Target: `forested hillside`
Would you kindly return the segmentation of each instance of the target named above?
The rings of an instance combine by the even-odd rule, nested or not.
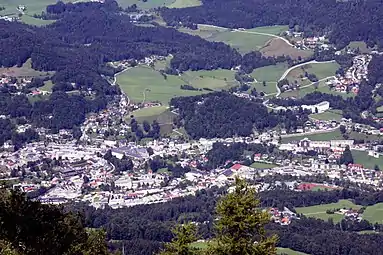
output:
[[[345,46],[351,41],[366,41],[371,47],[376,43],[379,47],[383,47],[383,27],[380,25],[383,21],[383,5],[378,1],[370,0],[366,1],[354,0],[352,1],[320,0],[229,0],[225,1],[217,0],[202,0],[203,4],[202,6],[179,9],[171,9],[163,8],[161,12],[167,23],[171,25],[182,21],[185,25],[196,23],[210,24],[233,28],[248,28],[272,25],[288,25],[291,27],[298,26],[297,28],[306,32],[307,35],[318,34],[331,31],[330,36],[330,40],[339,46]]]
[[[302,111],[298,115],[289,110],[285,112],[268,112],[266,107],[262,103],[241,98],[235,96],[225,92],[218,92],[205,95],[190,97],[183,97],[173,98],[170,103],[175,108],[179,109],[179,125],[183,125],[190,136],[196,139],[203,137],[208,138],[218,137],[223,138],[231,137],[236,135],[241,136],[248,136],[253,133],[253,129],[260,130],[264,130],[268,128],[272,128],[279,124],[283,126],[289,130],[303,124],[308,119],[308,115]]]

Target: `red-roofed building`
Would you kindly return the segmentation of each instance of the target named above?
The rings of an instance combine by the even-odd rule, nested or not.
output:
[[[242,165],[240,164],[234,164],[231,168],[231,170],[237,171],[241,169],[242,167]]]

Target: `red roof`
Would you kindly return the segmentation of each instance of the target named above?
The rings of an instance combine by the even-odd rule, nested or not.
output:
[[[236,164],[232,166],[231,169],[234,170],[238,170],[243,166],[240,164]]]

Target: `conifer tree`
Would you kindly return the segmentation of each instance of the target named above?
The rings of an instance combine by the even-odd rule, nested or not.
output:
[[[186,223],[188,224],[181,225],[177,225],[172,231],[174,235],[174,237],[170,243],[166,244],[165,243],[165,247],[163,251],[158,254],[160,255],[190,255],[199,254],[197,249],[194,248],[190,245],[197,240],[196,233],[196,227],[195,225],[191,223]]]
[[[255,189],[249,186],[246,181],[236,178],[234,190],[219,201],[216,209],[218,220],[215,226],[216,229],[215,238],[210,241],[207,253],[213,255],[272,255],[276,254],[276,249],[275,245],[277,240],[276,236],[267,237],[264,227],[269,221],[269,216],[267,212],[264,212],[259,209],[260,202]]]

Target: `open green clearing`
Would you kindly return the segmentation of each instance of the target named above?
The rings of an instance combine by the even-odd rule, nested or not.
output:
[[[51,93],[54,84],[53,84],[51,80],[46,81],[44,82],[44,86],[40,87],[39,90],[44,91],[50,91]]]
[[[47,21],[39,19],[33,17],[34,14],[41,14],[41,12],[46,10],[46,6],[54,4],[58,1],[54,0],[36,0],[32,1],[22,0],[0,0],[0,6],[5,7],[6,10],[0,11],[0,16],[5,16],[16,17],[20,12],[16,9],[20,5],[25,5],[26,9],[23,16],[22,15],[21,20],[25,23],[33,25],[44,25],[52,23],[54,21]],[[71,2],[73,1],[63,0],[63,2]]]
[[[182,8],[198,6],[202,5],[202,1],[198,0],[176,0],[174,3],[168,6],[170,8]]]
[[[305,72],[306,72],[310,74],[315,74],[318,79],[319,80],[323,79],[327,77],[334,76],[336,71],[341,66],[335,62],[331,62],[327,63],[313,63],[298,67],[290,71],[286,78],[292,83],[292,82],[296,81],[299,83],[297,84],[306,85],[311,83],[312,82],[305,77],[304,78]]]
[[[348,48],[353,49],[359,49],[359,52],[363,54],[371,53],[372,49],[367,47],[367,44],[365,42],[361,41],[353,41],[349,43]]]
[[[308,255],[308,254],[301,252],[296,251],[289,248],[287,248],[277,247],[277,254],[281,254],[294,255]]]
[[[250,165],[250,167],[260,169],[267,169],[277,167],[277,165],[265,163],[258,162],[254,162],[254,163]]]
[[[383,169],[383,157],[377,158],[370,156],[365,152],[363,151],[359,151],[353,150],[352,153],[354,161],[354,163],[361,164],[365,167],[369,169],[374,169],[375,165],[379,166],[382,171]]]
[[[162,104],[167,105],[172,97],[181,96],[191,96],[203,93],[199,91],[181,90],[179,87],[185,83],[176,76],[172,76],[168,75],[166,79],[158,72],[150,68],[140,66],[128,70],[117,76],[117,82],[121,88],[133,102],[141,102],[160,101]]]
[[[339,129],[337,129],[335,130],[327,133],[323,133],[307,135],[303,134],[299,136],[290,137],[286,137],[282,138],[282,142],[285,143],[293,141],[298,141],[304,139],[302,138],[307,138],[314,141],[326,141],[335,140],[344,139]]]
[[[269,40],[273,38],[273,37],[265,35],[252,34],[248,33],[231,31],[224,31],[226,32],[221,32],[205,39],[210,41],[223,42],[231,46],[236,49],[243,54],[253,51],[259,51]]]
[[[142,118],[154,116],[157,116],[161,114],[166,111],[167,107],[163,106],[158,106],[160,107],[152,107],[144,108],[131,112],[131,116],[132,115],[137,118]]]
[[[368,206],[364,212],[362,217],[372,223],[377,223],[382,224],[383,222],[383,203],[379,203],[372,206]]]
[[[267,66],[255,69],[251,74],[251,76],[257,80],[259,82],[264,82],[262,81],[271,82],[277,82],[283,74],[288,68],[288,67],[287,63],[279,63],[275,65]]]
[[[161,7],[169,6],[176,2],[176,0],[148,0],[145,2],[141,0],[117,0],[118,3],[121,7],[126,8],[134,4],[135,4],[141,9],[149,9]]]
[[[160,101],[164,106],[168,104],[171,98],[179,96],[191,96],[209,92],[209,91],[202,89],[207,88],[214,90],[226,89],[237,84],[234,78],[234,71],[226,70],[198,71],[187,71],[180,76],[166,75],[166,79],[157,71],[145,66],[139,66],[128,70],[117,76],[117,83],[133,102],[147,102]],[[199,89],[203,91],[182,90],[179,86],[187,84]]]
[[[309,86],[304,87],[297,90],[282,92],[280,96],[284,98],[290,97],[301,98],[308,94],[318,91],[324,93],[343,96],[343,98],[354,97],[354,93],[341,93],[330,89],[328,85],[326,85],[325,81],[320,81],[316,88],[313,83]]]
[[[263,82],[254,82],[250,84],[252,88],[254,88],[256,89],[258,93],[263,92],[266,94],[270,94],[277,93],[276,84],[275,82],[266,82],[266,86],[263,85]]]
[[[308,254],[304,253],[292,250],[293,249],[287,248],[277,247],[277,254],[281,254],[296,255],[306,255]],[[190,245],[193,247],[199,249],[207,249],[208,247],[208,242],[195,242]]]
[[[311,117],[318,120],[332,120],[341,121],[342,117],[342,111],[336,110],[329,110],[327,111],[322,113],[316,114],[311,114],[310,117]]]
[[[20,67],[12,67],[6,68],[0,67],[0,75],[3,75],[10,76],[18,78],[24,78],[43,77],[50,76],[54,74],[54,72],[41,72],[33,69],[32,66],[31,59],[29,59]]]
[[[268,34],[279,35],[283,32],[287,31],[288,30],[288,26],[282,25],[277,25],[273,26],[266,26],[249,29],[247,29],[244,31],[255,32],[264,33]]]
[[[308,217],[312,217],[324,220],[329,220],[327,219],[331,218],[335,221],[333,222],[338,222],[343,219],[343,215],[337,214],[327,214],[326,212],[327,210],[336,209],[340,209],[344,208],[349,209],[349,208],[356,209],[360,209],[361,207],[360,205],[356,205],[352,202],[348,200],[340,200],[336,203],[324,204],[320,205],[305,207],[299,207],[295,208],[298,213],[303,214]]]

